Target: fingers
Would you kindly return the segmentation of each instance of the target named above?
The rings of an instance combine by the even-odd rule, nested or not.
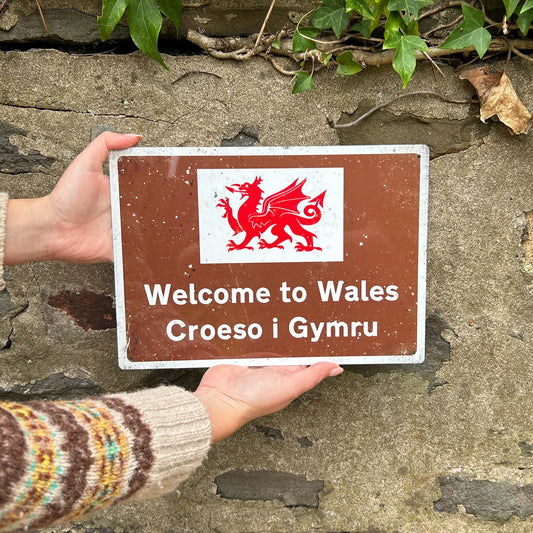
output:
[[[332,377],[338,375],[343,372],[343,369],[338,365],[334,363],[320,362],[306,368],[293,373],[292,378],[294,386],[294,391],[298,396],[314,387],[327,377]]]
[[[137,145],[142,136],[137,134],[123,134],[111,132],[104,132],[91,142],[80,154],[74,162],[86,166],[87,170],[94,170],[101,169],[103,163],[108,159],[110,150],[115,150],[128,148]]]

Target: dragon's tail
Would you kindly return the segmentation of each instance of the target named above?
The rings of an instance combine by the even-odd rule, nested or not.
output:
[[[303,210],[303,216],[299,216],[298,219],[301,224],[308,225],[312,225],[317,223],[321,219],[322,213],[322,209],[324,205],[324,199],[326,191],[324,191],[314,198],[310,200]]]

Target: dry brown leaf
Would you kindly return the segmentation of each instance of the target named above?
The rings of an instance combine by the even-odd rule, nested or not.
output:
[[[480,118],[484,123],[489,118],[495,115],[505,124],[511,129],[514,134],[527,134],[531,126],[531,115],[518,97],[509,79],[504,73],[487,66],[463,72],[461,78],[469,81],[477,91],[481,106],[480,111]]]

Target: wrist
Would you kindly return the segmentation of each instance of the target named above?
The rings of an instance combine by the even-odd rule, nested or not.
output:
[[[249,415],[249,410],[237,401],[214,389],[200,387],[193,393],[206,408],[210,421],[212,430],[211,441],[213,443],[218,442],[226,438],[250,421],[254,418]]]
[[[10,199],[7,206],[6,219],[6,232],[4,254],[4,264],[10,265],[36,261],[54,259],[50,237],[52,230],[47,205],[47,197],[28,199]]]

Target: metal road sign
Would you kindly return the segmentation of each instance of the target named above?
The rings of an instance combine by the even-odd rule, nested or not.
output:
[[[296,147],[290,148],[134,148],[112,153],[110,160],[119,363],[122,368],[204,367],[224,362],[250,365],[307,364],[325,359],[343,364],[414,363],[424,360],[427,209],[429,156],[427,146],[397,145],[389,146]]]

